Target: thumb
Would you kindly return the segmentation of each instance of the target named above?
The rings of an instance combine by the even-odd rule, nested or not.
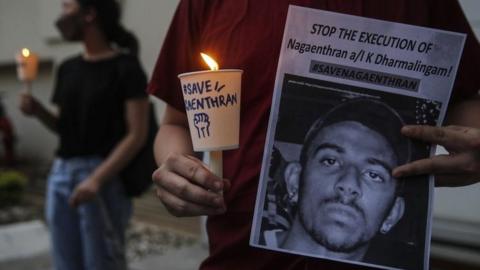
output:
[[[225,178],[224,180],[223,178],[224,182],[224,191],[226,192],[230,190],[231,186],[231,182],[230,180]]]

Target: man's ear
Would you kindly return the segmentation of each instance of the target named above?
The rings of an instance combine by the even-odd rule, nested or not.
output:
[[[298,202],[299,184],[300,177],[302,168],[301,165],[297,162],[290,162],[286,167],[284,173],[284,177],[290,203],[296,204]]]
[[[404,198],[402,197],[397,197],[394,204],[390,210],[389,214],[388,215],[385,219],[381,226],[380,231],[383,235],[389,232],[393,226],[397,224],[398,222],[403,216],[405,209],[405,205]]]

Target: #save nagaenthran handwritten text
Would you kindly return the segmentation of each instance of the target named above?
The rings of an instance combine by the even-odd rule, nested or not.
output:
[[[184,99],[185,107],[186,111],[195,110],[202,110],[211,109],[232,106],[238,104],[238,99],[237,94],[224,94],[220,93],[226,86],[221,84],[218,81],[214,83],[210,80],[206,80],[204,81],[196,82],[184,84],[182,89],[184,93]],[[189,100],[188,96],[195,96]],[[208,96],[201,96],[204,94],[208,94]],[[211,95],[215,93],[219,93],[217,95]]]

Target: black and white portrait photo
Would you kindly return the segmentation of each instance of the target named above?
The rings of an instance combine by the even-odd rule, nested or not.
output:
[[[392,176],[392,170],[398,166],[429,155],[431,146],[418,142],[412,141],[399,132],[404,124],[420,124],[435,125],[439,115],[441,104],[433,101],[285,74],[273,142],[268,150],[269,158],[264,176],[260,181],[257,209],[252,236],[252,243],[256,246],[274,250],[357,264],[373,266],[385,269],[419,269],[423,267],[429,240],[428,224],[430,195],[428,176],[413,177],[408,179],[397,179]]]

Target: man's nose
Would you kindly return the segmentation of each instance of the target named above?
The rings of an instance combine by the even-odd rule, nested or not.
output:
[[[335,189],[336,193],[340,195],[342,203],[349,203],[354,200],[362,196],[360,178],[360,174],[357,169],[352,166],[347,166],[340,176],[335,185]]]

